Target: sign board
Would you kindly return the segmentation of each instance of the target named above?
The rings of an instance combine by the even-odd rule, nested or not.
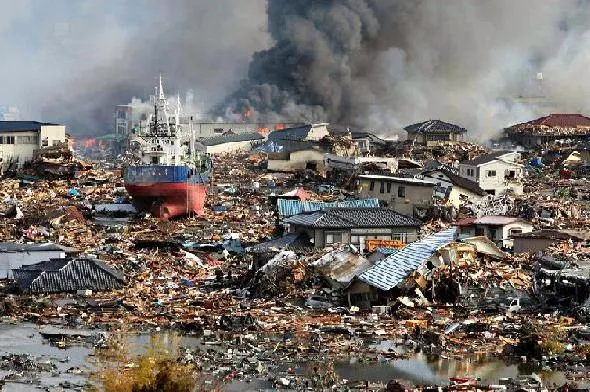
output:
[[[368,239],[365,243],[367,250],[370,252],[374,251],[376,248],[381,247],[388,248],[401,249],[404,247],[404,243],[402,241],[398,240],[384,240],[372,239]]]

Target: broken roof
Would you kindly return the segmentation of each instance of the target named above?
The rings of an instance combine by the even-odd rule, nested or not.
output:
[[[511,235],[514,238],[536,238],[541,239],[564,240],[579,240],[583,241],[588,239],[589,235],[588,233],[580,232],[569,230],[563,230],[544,229],[526,233],[520,233]]]
[[[79,290],[105,291],[122,288],[125,283],[125,276],[98,259],[83,258],[79,259],[53,259],[35,264],[23,266],[12,271],[18,285],[23,291],[33,293],[72,292]]]
[[[457,125],[449,123],[439,120],[430,120],[418,123],[407,126],[403,129],[410,133],[445,133],[449,132],[458,134],[467,132],[466,129]]]
[[[540,126],[547,127],[563,127],[567,128],[580,127],[590,127],[590,118],[579,114],[550,114],[550,115],[539,118],[525,123],[519,124],[516,126],[523,125]]]
[[[397,177],[381,175],[359,175],[359,178],[363,179],[374,180],[384,180],[406,184],[410,185],[429,186],[435,186],[438,182],[428,179],[421,179],[410,177]]]
[[[456,233],[456,228],[451,228],[426,237],[418,241],[408,244],[405,248],[381,261],[360,275],[359,279],[364,282],[379,289],[386,291],[390,290],[396,286],[405,279],[408,275],[419,267],[426,261],[441,247],[453,241]]]
[[[503,156],[512,153],[509,151],[496,151],[491,153],[482,155],[473,159],[460,162],[462,164],[474,166],[477,166],[491,162],[500,158]]]
[[[321,123],[319,124],[307,124],[302,126],[290,128],[286,128],[282,130],[278,130],[271,132],[268,136],[268,140],[272,141],[295,140],[303,140],[308,137],[309,133],[314,127],[323,126],[327,126],[327,123]]]
[[[246,133],[241,133],[223,134],[225,135],[211,137],[200,140],[200,143],[205,146],[213,146],[233,142],[252,141],[261,140],[265,137],[256,132],[248,132]]]
[[[502,226],[513,223],[520,222],[524,223],[529,224],[526,220],[518,217],[500,216],[493,215],[489,215],[478,218],[470,217],[464,218],[456,222],[454,226],[467,226],[475,224],[487,225],[494,226]]]
[[[33,243],[27,244],[8,242],[2,242],[0,245],[0,253],[26,252],[49,251],[60,251],[68,253],[76,252],[76,249],[49,242],[50,243]]]
[[[247,252],[256,253],[262,253],[277,252],[283,250],[290,250],[312,248],[313,247],[307,234],[303,233],[291,233],[281,237],[257,244],[251,247],[247,248]]]
[[[421,227],[423,223],[420,221],[409,216],[401,214],[389,208],[343,208],[339,209],[328,209],[324,211],[315,212],[311,214],[299,214],[286,219],[285,222],[296,225],[315,228],[346,228],[369,227]]]
[[[453,185],[470,191],[478,195],[483,196],[488,195],[477,183],[466,178],[460,176],[447,169],[441,167],[441,168],[425,172],[424,175],[428,176],[430,174],[436,172],[440,172],[449,179],[449,180]],[[429,177],[435,179],[437,177]]]
[[[343,249],[336,249],[324,255],[310,264],[318,269],[322,274],[333,281],[339,286],[347,287],[354,278],[365,271],[373,265],[367,258],[357,253],[354,253],[345,248]]]

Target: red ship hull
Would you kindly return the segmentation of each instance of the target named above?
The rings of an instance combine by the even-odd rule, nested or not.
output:
[[[204,214],[204,206],[206,198],[207,185],[202,183],[179,182],[158,182],[154,183],[141,183],[125,184],[126,191],[132,196],[134,204],[138,210],[148,212],[156,217],[166,219],[193,214],[201,215]]]

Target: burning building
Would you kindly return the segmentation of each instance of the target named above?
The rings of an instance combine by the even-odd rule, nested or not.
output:
[[[517,144],[527,148],[532,148],[559,140],[567,139],[575,141],[586,141],[590,140],[590,118],[579,114],[552,114],[524,123],[514,125],[504,130],[504,137]]]

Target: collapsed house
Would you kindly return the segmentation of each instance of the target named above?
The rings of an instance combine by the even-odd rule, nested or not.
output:
[[[590,118],[579,114],[551,114],[528,122],[514,125],[504,130],[504,137],[515,143],[527,148],[533,148],[561,140],[567,139],[575,141],[586,141],[590,140]]]
[[[29,265],[24,265],[20,268],[13,270],[14,279],[21,290],[27,293],[52,293],[73,292],[90,290],[95,291],[108,291],[123,288],[125,284],[125,278],[123,274],[98,259],[84,258],[76,259],[52,259]]]

